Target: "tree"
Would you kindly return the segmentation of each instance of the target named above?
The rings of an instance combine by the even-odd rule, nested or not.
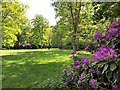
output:
[[[46,29],[45,36],[45,41],[46,39],[45,46],[46,46],[50,49],[52,45],[52,36],[53,34],[52,29],[52,25],[51,27],[47,27]]]
[[[74,3],[70,3],[72,2],[68,3],[68,5],[70,12],[71,16],[71,20],[73,27],[74,30],[73,35],[73,51],[76,52],[77,45],[76,41],[77,42],[76,38],[78,37],[76,37],[79,23],[80,19],[81,3],[82,2],[77,3],[79,2]]]
[[[45,34],[46,31],[49,26],[49,24],[46,18],[45,18],[41,15],[37,15],[39,14],[35,15],[35,18],[33,19],[32,20],[33,29],[32,30],[33,34],[32,39],[32,43],[37,44],[35,45],[40,45],[41,47],[41,48],[45,45],[46,41]]]
[[[105,30],[100,28],[102,26],[98,25],[100,27],[97,27],[97,25],[94,25],[93,17],[94,13],[94,9],[92,3],[90,2],[85,2],[87,3],[83,2],[53,2],[53,4],[51,5],[53,5],[56,12],[56,17],[59,18],[59,22],[63,23],[67,23],[65,24],[61,24],[61,26],[67,27],[66,32],[70,33],[66,35],[70,38],[70,39],[72,43],[73,47],[73,49],[74,51],[79,50],[79,49],[81,45],[85,46],[85,42],[86,43],[92,39],[94,38],[92,37],[95,31],[96,32],[98,30]],[[62,29],[64,29],[63,27]],[[82,48],[84,48],[83,46]]]
[[[67,46],[70,42],[71,44],[71,39],[72,31],[71,33],[72,28],[70,22],[69,24],[67,17],[66,19],[64,18],[60,18],[60,19],[57,23],[53,28],[53,34],[52,43],[53,47],[65,48],[69,47]]]
[[[68,3],[62,2],[54,2],[52,5],[54,6],[57,13],[56,17],[57,16],[60,16],[66,18],[67,16],[67,18],[71,24],[73,29],[73,38],[72,36],[73,42],[73,51],[77,52],[76,51],[77,45],[76,40],[76,36],[78,28],[78,26],[80,18],[81,3],[82,2],[74,2],[76,3],[72,2],[74,3],[70,2]]]
[[[109,24],[115,20],[113,19],[120,18],[120,12],[119,14],[120,10],[120,2],[104,2],[100,3],[102,2],[97,3],[99,2],[94,2],[93,4],[94,10],[94,14],[95,12],[94,17],[94,23],[96,23],[103,19],[105,20],[103,21],[109,20],[110,23]]]
[[[32,34],[32,27],[29,20],[27,21],[26,22],[23,26],[22,24],[21,31],[21,33],[17,34],[17,37],[18,41],[16,41],[16,45],[19,46],[24,44],[28,42],[28,43],[33,42],[31,40],[33,32]]]
[[[2,4],[1,2],[2,6],[2,21],[1,19],[2,25],[2,34],[3,40],[2,44],[4,47],[8,47],[9,48],[10,46],[14,46],[14,43],[19,40],[17,38],[17,36],[16,35],[21,33],[21,28],[23,24],[27,19],[25,16],[26,10],[28,7],[28,6],[21,3],[16,0],[3,0]]]

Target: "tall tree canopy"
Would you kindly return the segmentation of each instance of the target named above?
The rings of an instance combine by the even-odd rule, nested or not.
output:
[[[16,35],[21,33],[22,32],[21,28],[23,24],[27,21],[27,18],[25,16],[26,10],[28,7],[28,6],[23,4],[16,0],[3,0],[1,4],[2,6],[2,21],[1,19],[2,25],[2,34],[3,40],[2,45],[8,47],[13,46],[16,41],[17,41],[17,37]]]
[[[67,25],[63,24],[60,25],[63,25],[65,28],[65,26],[69,29],[66,29],[66,32],[70,32],[68,36],[72,36],[70,38],[72,42],[73,49],[75,52],[78,48],[79,50],[79,43],[83,41],[84,43],[88,38],[92,38],[92,36],[95,31],[96,26],[94,25],[93,20],[94,9],[92,3],[88,2],[90,3],[78,2],[53,2],[52,5],[53,5],[56,12],[56,17],[60,18],[59,22],[65,21],[65,24],[67,21]]]
[[[67,19],[60,18],[60,19],[57,23],[53,28],[53,30],[52,43],[53,47],[57,47],[62,48],[66,47],[67,49],[66,45],[70,43],[71,43],[71,38],[70,40],[71,36],[70,34],[72,34],[71,31],[71,27],[70,29],[71,25],[70,23],[69,23]]]
[[[120,18],[120,2],[98,2],[100,3],[96,2],[93,2],[94,11],[95,15],[94,13],[94,19],[95,23],[96,23],[101,20],[103,19],[106,20],[110,20],[108,21],[113,22],[115,18]]]
[[[25,15],[27,10],[28,6],[23,4],[17,0],[3,0],[0,4],[1,5],[0,9],[2,13],[1,23],[2,29],[2,35],[3,39],[2,44],[5,47],[24,46],[26,46],[23,44],[29,43],[29,45],[33,44],[37,46],[41,46],[41,48],[45,46],[50,46],[62,48],[73,48],[73,51],[79,50],[81,48],[83,49],[87,42],[92,40],[93,38],[93,34],[97,31],[101,31],[104,35],[105,30],[107,29],[109,24],[114,20],[116,19],[120,19],[120,12],[119,14],[120,8],[120,2],[110,3],[112,2],[54,2],[53,0],[52,5],[56,12],[56,18],[58,18],[58,20],[55,26],[51,27],[50,28],[49,23],[47,19],[43,16],[39,14],[35,15],[35,16],[31,21],[27,19]]]
[[[54,6],[57,14],[55,15],[57,16],[61,16],[63,18],[67,18],[71,25],[72,25],[73,31],[73,35],[72,40],[73,38],[73,44],[72,42],[73,46],[73,50],[76,51],[76,45],[77,47],[76,40],[76,36],[78,28],[78,26],[80,19],[80,15],[81,5],[82,7],[81,2],[74,2],[76,3],[72,2],[74,3],[70,2],[69,3],[63,2],[54,2],[52,5]]]
[[[37,44],[35,45],[40,45],[41,47],[41,48],[45,45],[46,41],[45,34],[47,30],[48,26],[49,28],[49,23],[46,18],[45,18],[41,15],[37,15],[39,14],[35,15],[35,18],[33,19],[32,20],[33,29],[32,30],[33,34],[32,39],[32,43]]]

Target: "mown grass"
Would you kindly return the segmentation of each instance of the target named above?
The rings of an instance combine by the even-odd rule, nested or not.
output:
[[[64,67],[69,67],[69,65],[72,61],[72,59],[70,57],[69,52],[72,50],[68,50],[52,49],[48,50],[48,49],[35,49],[31,50],[2,50],[2,55],[1,53],[2,59],[2,87],[5,88],[42,88],[47,90],[46,88],[53,88],[59,86],[61,82],[61,74]],[[80,53],[83,57],[85,55],[90,56],[92,55],[88,52],[84,51],[80,51]]]

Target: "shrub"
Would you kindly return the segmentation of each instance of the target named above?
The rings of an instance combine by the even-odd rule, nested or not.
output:
[[[109,27],[104,36],[101,32],[96,32],[94,35],[94,39],[93,41],[88,43],[87,47],[84,49],[90,51],[94,54],[91,60],[90,60],[86,57],[78,56],[80,55],[74,52],[69,53],[71,54],[74,61],[74,63],[70,64],[71,68],[72,69],[68,70],[65,68],[63,71],[63,81],[67,86],[70,90],[79,90],[77,89],[86,90],[90,90],[94,88],[94,89],[109,90],[119,90],[120,88],[120,20],[115,20]]]

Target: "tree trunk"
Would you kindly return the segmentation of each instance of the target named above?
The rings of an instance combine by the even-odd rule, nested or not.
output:
[[[73,51],[76,52],[77,48],[77,40],[76,39],[77,35],[77,31],[80,17],[81,3],[80,1],[79,3],[79,7],[78,5],[77,7],[78,3],[77,1],[76,4],[75,12],[73,12],[72,3],[70,1],[69,5],[70,13],[71,11],[72,23],[74,32],[73,33]],[[77,8],[79,9],[76,9]]]
[[[74,27],[74,31],[73,40],[73,50],[75,53],[77,48],[76,45],[77,47],[76,38],[76,33],[77,29],[78,28]]]

